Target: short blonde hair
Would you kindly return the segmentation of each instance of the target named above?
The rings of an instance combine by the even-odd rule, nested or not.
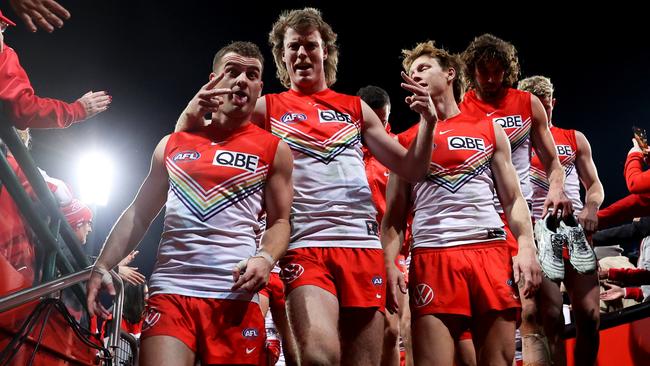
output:
[[[552,97],[554,90],[553,85],[551,82],[550,78],[542,76],[537,75],[523,79],[518,84],[518,89],[529,92],[538,97]]]

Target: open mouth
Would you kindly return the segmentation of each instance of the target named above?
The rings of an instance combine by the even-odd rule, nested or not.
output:
[[[233,92],[232,97],[233,103],[237,105],[243,105],[247,103],[249,99],[249,95],[244,92],[240,90]]]
[[[306,71],[311,69],[313,65],[305,63],[300,63],[302,64],[296,64],[294,68],[298,71]]]

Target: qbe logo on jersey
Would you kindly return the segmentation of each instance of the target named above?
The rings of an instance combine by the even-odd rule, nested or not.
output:
[[[340,112],[335,110],[318,110],[319,117],[319,121],[322,123],[338,122],[341,123],[351,123],[352,121],[350,114]]]
[[[448,150],[468,150],[485,151],[485,143],[483,139],[474,137],[462,136],[451,136],[447,138],[448,146]]]
[[[569,156],[573,155],[573,151],[571,146],[567,145],[556,145],[557,153],[560,156]]]
[[[235,152],[224,150],[217,150],[213,161],[213,165],[233,167],[238,169],[242,169],[251,172],[255,172],[257,169],[259,158],[258,156],[239,152]]]
[[[513,115],[511,116],[506,116],[493,118],[493,122],[495,122],[500,124],[502,128],[518,128],[523,126],[523,123],[521,115]]]

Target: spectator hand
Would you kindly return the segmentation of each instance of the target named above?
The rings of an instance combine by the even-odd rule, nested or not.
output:
[[[97,114],[107,110],[109,105],[113,98],[104,91],[94,92],[90,91],[77,100],[77,101],[81,102],[83,106],[86,113],[86,119],[89,119]]]
[[[63,7],[57,2],[53,0],[10,0],[10,4],[15,12],[23,21],[29,30],[33,32],[37,32],[37,26],[48,32],[53,32],[55,28],[61,28],[64,24],[63,20],[70,19],[71,13]]]
[[[601,284],[606,288],[606,291],[600,293],[600,299],[607,302],[616,300],[624,298],[625,294],[625,290],[619,286],[609,283],[605,283]]]
[[[142,274],[137,271],[138,267],[132,267],[119,265],[118,268],[118,273],[121,278],[135,286],[146,283],[146,277]]]

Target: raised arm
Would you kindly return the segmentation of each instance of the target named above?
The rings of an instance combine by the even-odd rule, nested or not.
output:
[[[366,103],[362,101],[364,124],[363,137],[371,153],[385,166],[402,178],[410,182],[416,182],[423,178],[428,171],[431,158],[433,132],[438,119],[436,111],[428,91],[403,72],[401,73],[406,83],[402,83],[402,87],[415,94],[406,98],[407,102],[412,110],[420,114],[421,120],[418,133],[415,139],[407,150],[387,134],[383,125],[372,109]]]

